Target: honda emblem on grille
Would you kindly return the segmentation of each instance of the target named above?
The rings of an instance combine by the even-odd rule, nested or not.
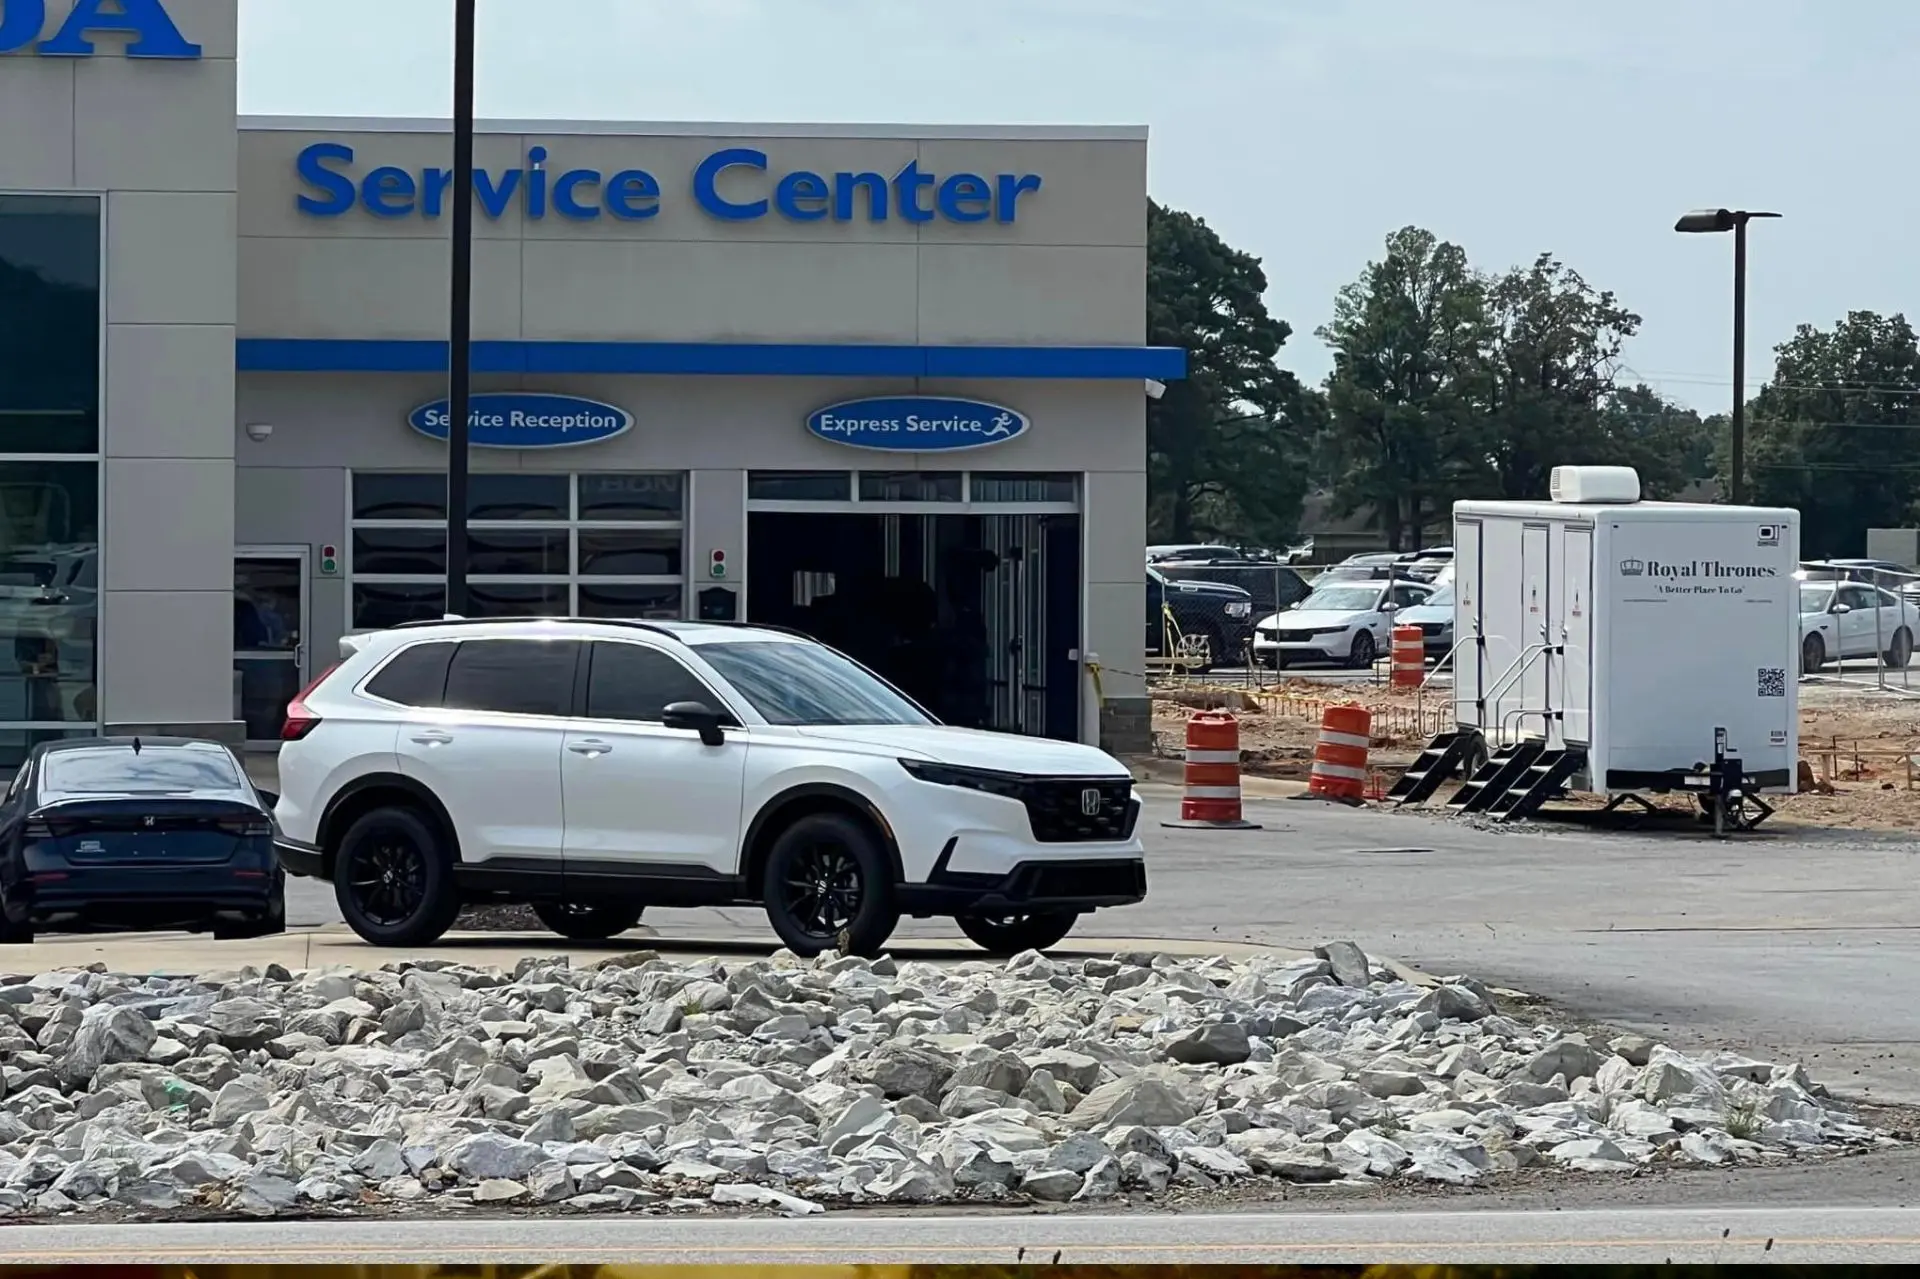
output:
[[[154,827],[156,820],[154,816],[148,815],[143,818],[143,826],[149,828]]]
[[[1082,790],[1080,797],[1080,805],[1083,815],[1091,817],[1099,815],[1103,803],[1100,791],[1096,788],[1087,788]]]

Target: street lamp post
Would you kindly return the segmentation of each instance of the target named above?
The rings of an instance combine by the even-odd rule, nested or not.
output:
[[[476,0],[455,0],[451,282],[450,287],[447,501],[446,588],[445,611],[464,616],[467,611],[471,341],[471,295],[474,135],[474,105]]]
[[[1677,219],[1674,230],[1683,233],[1723,233],[1732,230],[1734,238],[1733,337],[1733,404],[1731,422],[1731,477],[1729,494],[1732,504],[1741,504],[1745,497],[1744,453],[1745,448],[1745,338],[1747,224],[1754,218],[1779,218],[1780,213],[1722,209],[1694,210]]]

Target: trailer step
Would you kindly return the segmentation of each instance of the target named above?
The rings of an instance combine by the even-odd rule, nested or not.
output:
[[[1547,801],[1557,796],[1569,780],[1586,765],[1586,752],[1577,747],[1545,751],[1505,793],[1493,801],[1486,811],[1503,822],[1517,820],[1533,815]]]
[[[1408,769],[1394,784],[1385,798],[1401,806],[1422,803],[1433,796],[1446,781],[1465,770],[1466,764],[1482,746],[1483,739],[1476,729],[1457,729],[1436,734]]]
[[[1544,742],[1526,741],[1500,747],[1449,800],[1447,806],[1451,811],[1470,813],[1484,812],[1518,780],[1523,777],[1545,748]]]

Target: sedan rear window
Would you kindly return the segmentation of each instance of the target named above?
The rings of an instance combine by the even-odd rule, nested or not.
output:
[[[128,746],[61,750],[47,753],[42,764],[42,792],[69,796],[92,795],[163,795],[207,791],[245,792],[244,782],[232,758],[221,751],[149,747],[137,753]]]

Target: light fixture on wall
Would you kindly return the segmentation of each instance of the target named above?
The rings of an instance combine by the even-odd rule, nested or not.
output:
[[[246,424],[244,429],[248,437],[256,443],[264,442],[274,433],[274,427],[271,423],[255,422]]]
[[[1145,379],[1144,389],[1148,398],[1157,401],[1164,397],[1167,390],[1166,384],[1156,379]]]

